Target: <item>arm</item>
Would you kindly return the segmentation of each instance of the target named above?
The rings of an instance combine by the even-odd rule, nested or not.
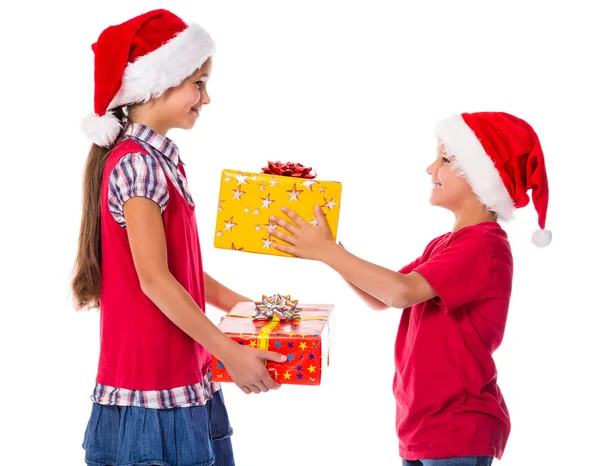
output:
[[[415,271],[405,275],[369,262],[359,258],[348,252],[333,241],[326,219],[320,207],[316,205],[315,212],[318,222],[317,226],[308,223],[295,213],[285,208],[281,209],[295,224],[274,216],[273,221],[287,230],[290,234],[276,231],[272,234],[290,245],[283,245],[275,244],[276,249],[301,257],[321,261],[339,273],[345,279],[370,296],[391,307],[398,308],[408,307],[435,297],[436,293],[426,280]]]
[[[371,309],[377,311],[388,309],[390,306],[383,302],[366,292],[362,290],[342,276],[344,280],[363,302]]]
[[[208,304],[226,312],[230,311],[238,302],[252,302],[254,301],[237,293],[236,293],[219,282],[204,271],[205,288],[206,298]]]
[[[257,350],[250,347],[238,345],[220,331],[206,316],[187,292],[169,271],[168,266],[164,229],[159,206],[154,202],[144,197],[134,197],[125,202],[123,209],[132,255],[142,290],[170,320],[222,362],[237,385],[246,393],[264,391],[280,387],[269,374],[262,362],[266,359],[282,363],[283,356],[278,353]]]
[[[378,311],[388,309],[389,307],[388,305],[369,294],[362,290],[342,276],[344,280],[357,295],[370,309]],[[345,248],[341,242],[337,243],[345,250]]]
[[[415,271],[405,275],[358,258],[332,242],[324,251],[320,260],[336,271],[348,281],[373,298],[390,307],[399,308],[405,308],[436,297],[436,293],[426,280]]]

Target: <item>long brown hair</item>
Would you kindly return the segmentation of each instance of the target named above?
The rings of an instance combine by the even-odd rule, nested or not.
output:
[[[105,148],[92,143],[84,169],[82,204],[82,212],[77,255],[74,267],[74,274],[71,285],[76,310],[100,308],[101,272],[101,191],[103,180],[103,174],[106,162],[115,145]],[[121,121],[124,128],[127,119],[122,109],[116,109],[112,112]]]

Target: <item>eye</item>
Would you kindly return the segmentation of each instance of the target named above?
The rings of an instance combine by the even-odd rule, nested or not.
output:
[[[444,157],[442,157],[443,164],[444,163],[450,163],[450,160],[448,158]]]
[[[206,84],[206,81],[202,80],[198,80],[200,81],[196,81],[195,84],[199,87],[197,88],[201,88],[203,84]]]

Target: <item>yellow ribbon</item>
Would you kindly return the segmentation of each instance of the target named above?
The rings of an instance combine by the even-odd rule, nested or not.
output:
[[[278,316],[274,315],[272,320],[269,323],[262,327],[258,333],[258,348],[264,350],[268,350],[268,346],[269,336],[272,331],[276,328],[280,321]],[[265,364],[266,366],[266,362],[264,360]]]

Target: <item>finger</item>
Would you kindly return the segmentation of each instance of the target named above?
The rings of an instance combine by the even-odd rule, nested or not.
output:
[[[294,245],[295,245],[296,240],[294,236],[292,235],[281,232],[274,230],[271,232],[271,236],[274,236],[289,244]]]
[[[319,225],[327,225],[326,217],[320,205],[315,205],[314,212],[317,219]]]
[[[270,217],[270,221],[280,226],[286,230],[293,234],[297,234],[298,230],[298,227],[290,222],[286,220],[279,217]]]
[[[264,360],[267,360],[280,363],[284,362],[287,360],[286,356],[278,352],[261,350],[260,358]]]
[[[246,394],[250,394],[251,392],[251,391],[248,387],[244,386],[239,386],[240,389]]]
[[[270,375],[264,378],[263,377],[263,382],[265,385],[269,390],[276,390],[278,389],[282,386],[277,382]]]
[[[327,230],[331,236],[331,230],[326,218],[325,214],[322,209],[320,205],[316,205],[314,209],[316,220],[317,218],[317,227],[323,229]]]
[[[306,224],[307,222],[295,212],[290,209],[286,207],[281,207],[281,211],[292,220],[299,226]]]
[[[264,382],[264,381],[260,380],[256,385],[258,389],[259,388],[261,392],[265,393],[269,391],[269,389]]]
[[[281,245],[277,243],[273,243],[272,246],[277,250],[296,256],[295,251],[294,253],[295,249],[293,246],[289,246]]]
[[[249,385],[248,384],[248,388],[254,393],[257,394],[261,392],[260,388],[257,386],[253,384]]]

